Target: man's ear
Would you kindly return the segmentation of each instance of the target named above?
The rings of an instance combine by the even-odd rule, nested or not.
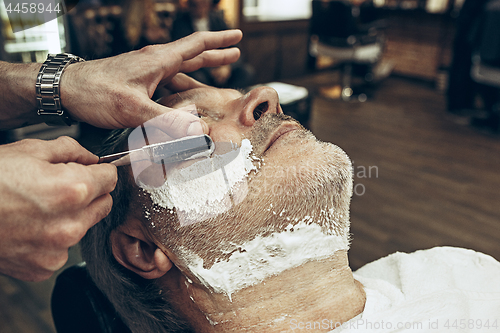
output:
[[[156,279],[161,277],[172,267],[172,263],[165,253],[146,237],[140,226],[140,220],[131,219],[117,229],[112,231],[110,238],[112,246],[112,251],[115,258],[121,265],[141,276],[146,279]]]

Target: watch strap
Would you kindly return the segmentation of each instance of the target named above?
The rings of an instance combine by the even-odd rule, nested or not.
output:
[[[57,126],[64,125],[70,125],[74,122],[69,116],[67,111],[62,108],[60,96],[60,83],[63,72],[67,66],[75,62],[81,62],[85,60],[77,56],[67,53],[63,53],[59,54],[49,54],[47,59],[42,65],[37,77],[36,86],[36,94],[38,109],[37,114],[42,117],[44,122],[49,125]]]

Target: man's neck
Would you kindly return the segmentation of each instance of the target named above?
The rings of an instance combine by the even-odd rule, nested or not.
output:
[[[320,322],[324,331],[326,324],[333,329],[336,323],[343,323],[354,317],[363,311],[366,298],[361,284],[354,279],[348,264],[346,251],[337,251],[335,255],[327,259],[312,261],[269,278],[257,285],[243,289],[231,295],[231,301],[227,295],[212,293],[203,286],[190,283],[178,270],[164,281],[171,294],[174,306],[193,326],[197,332],[257,331],[274,332],[283,332],[307,323]]]

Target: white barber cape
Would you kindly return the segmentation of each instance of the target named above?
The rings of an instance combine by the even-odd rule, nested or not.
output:
[[[364,312],[330,332],[435,332],[500,332],[500,263],[490,256],[470,250],[448,247],[437,247],[427,250],[423,250],[408,254],[398,252],[364,266],[354,273],[354,277],[363,284],[367,298]]]

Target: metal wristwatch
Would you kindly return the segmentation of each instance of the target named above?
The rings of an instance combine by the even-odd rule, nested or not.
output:
[[[42,117],[45,123],[53,126],[70,125],[74,123],[66,111],[62,109],[60,97],[60,87],[61,75],[67,66],[75,62],[81,62],[85,60],[77,56],[66,53],[56,54],[48,54],[47,60],[43,64],[38,74],[36,84],[36,94],[38,109],[37,114]]]

